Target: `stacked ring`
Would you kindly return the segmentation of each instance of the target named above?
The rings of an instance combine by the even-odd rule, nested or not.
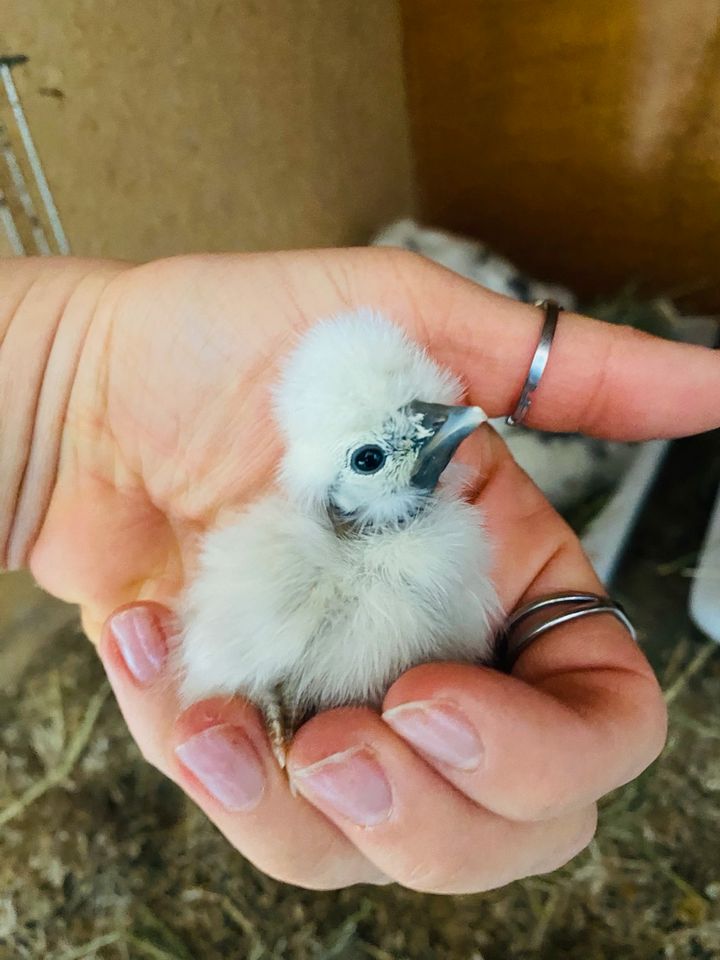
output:
[[[637,634],[622,605],[608,597],[588,592],[577,591],[556,594],[527,603],[513,612],[508,620],[498,641],[497,657],[504,670],[510,672],[519,657],[531,643],[555,627],[592,615],[611,614],[629,631],[633,641],[637,641]],[[543,613],[551,615],[543,617]]]

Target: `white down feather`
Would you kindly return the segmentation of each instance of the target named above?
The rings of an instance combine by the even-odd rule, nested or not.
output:
[[[479,511],[462,500],[448,482],[417,510],[417,494],[404,491],[401,468],[390,478],[362,477],[367,502],[364,514],[377,522],[338,532],[326,506],[333,485],[359,482],[347,474],[347,450],[353,443],[373,435],[412,399],[455,404],[463,392],[459,382],[395,327],[369,310],[317,324],[303,339],[289,359],[276,394],[276,416],[287,446],[279,474],[279,490],[251,505],[228,524],[205,535],[198,570],[185,595],[179,612],[183,626],[177,653],[183,699],[188,703],[211,695],[241,693],[260,703],[272,697],[280,684],[284,702],[304,710],[355,702],[379,703],[390,682],[412,665],[430,660],[488,661],[499,608],[490,576],[490,548]],[[396,522],[388,522],[383,503],[397,512]]]
[[[353,701],[378,703],[390,683],[410,666],[428,660],[485,661],[489,656],[496,597],[488,578],[489,550],[477,511],[462,501],[441,500],[403,528],[339,538],[326,516],[305,514],[279,497],[270,497],[247,510],[233,525],[210,534],[204,546],[201,572],[188,593],[185,615],[183,696],[190,702],[213,693],[242,693],[259,702],[281,683],[285,701],[319,709]]]

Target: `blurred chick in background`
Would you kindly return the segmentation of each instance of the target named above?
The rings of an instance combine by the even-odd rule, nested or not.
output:
[[[188,703],[215,694],[245,694],[264,709],[278,760],[283,764],[285,740],[309,712],[349,703],[379,704],[388,686],[408,668],[423,661],[448,659],[478,662],[489,659],[500,609],[489,576],[490,548],[479,511],[462,500],[460,483],[440,480],[459,444],[487,418],[480,408],[461,405],[462,385],[396,327],[368,309],[320,323],[308,332],[289,360],[275,398],[276,419],[286,445],[279,475],[280,491],[256,502],[225,526],[208,534],[202,546],[199,570],[188,589],[180,614],[183,628],[177,652],[183,695]]]

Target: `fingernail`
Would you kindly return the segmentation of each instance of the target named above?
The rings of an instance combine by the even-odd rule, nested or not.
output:
[[[387,819],[392,807],[392,792],[385,774],[371,751],[366,748],[359,747],[329,756],[307,767],[293,768],[291,773],[301,793],[311,796],[332,807],[340,814],[359,826],[374,826]]]
[[[167,648],[164,635],[157,617],[147,608],[140,606],[128,608],[114,615],[109,622],[109,628],[116,642],[117,648],[131,674],[140,685],[148,685],[157,679],[163,669],[167,654]]]
[[[407,703],[385,712],[382,717],[398,734],[427,756],[462,771],[475,770],[483,760],[484,748],[477,733],[467,718],[452,704],[428,701]]]
[[[242,731],[236,727],[225,724],[206,729],[176,747],[175,752],[180,761],[218,802],[229,812],[247,811],[256,806],[262,795],[265,784],[264,772],[259,759],[252,745]]]

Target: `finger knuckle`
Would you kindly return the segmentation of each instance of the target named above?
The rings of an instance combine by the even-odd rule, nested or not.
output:
[[[557,816],[569,807],[576,806],[578,802],[575,785],[565,784],[549,781],[545,783],[536,783],[532,791],[528,791],[522,795],[515,795],[507,801],[507,808],[502,811],[504,816],[513,821],[528,822],[534,822],[547,820]]]
[[[396,269],[409,275],[422,271],[426,272],[434,266],[427,258],[414,251],[398,247],[382,247],[382,256],[387,260],[392,262]]]
[[[255,864],[265,875],[278,882],[306,890],[319,892],[339,890],[359,882],[353,875],[345,878],[316,875],[298,865],[290,866],[286,864],[278,865]]]
[[[654,682],[654,689],[643,709],[643,725],[646,732],[644,753],[641,770],[654,761],[664,749],[667,738],[668,728],[668,714],[667,705],[659,685]]]
[[[333,838],[324,844],[302,845],[295,847],[289,842],[280,844],[272,850],[265,850],[263,862],[255,862],[256,866],[273,879],[308,890],[323,891],[337,890],[359,883],[378,882],[381,873],[369,863],[354,857],[345,855],[338,849]]]
[[[344,880],[332,879],[314,875],[297,867],[290,867],[286,864],[280,865],[259,863],[254,864],[263,874],[280,883],[286,884],[306,890],[320,892],[338,890],[353,883],[352,879]]]
[[[147,764],[162,773],[166,774],[169,766],[168,760],[165,754],[156,744],[149,742],[135,742],[142,758]]]
[[[393,874],[395,880],[407,889],[420,893],[448,894],[458,892],[464,888],[463,879],[465,875],[467,862],[466,857],[455,857],[450,858],[446,856],[438,860],[428,858],[418,859],[405,864],[401,870]]]
[[[569,823],[565,834],[550,852],[545,854],[532,868],[531,875],[536,875],[549,873],[561,868],[572,860],[591,843],[595,835],[597,824],[597,807],[593,805]]]
[[[619,767],[616,781],[611,787],[619,786],[638,776],[645,769],[662,753],[667,739],[668,725],[667,705],[660,687],[654,675],[648,674],[634,685],[631,718],[626,727],[633,730],[633,749],[628,751],[627,762]]]

